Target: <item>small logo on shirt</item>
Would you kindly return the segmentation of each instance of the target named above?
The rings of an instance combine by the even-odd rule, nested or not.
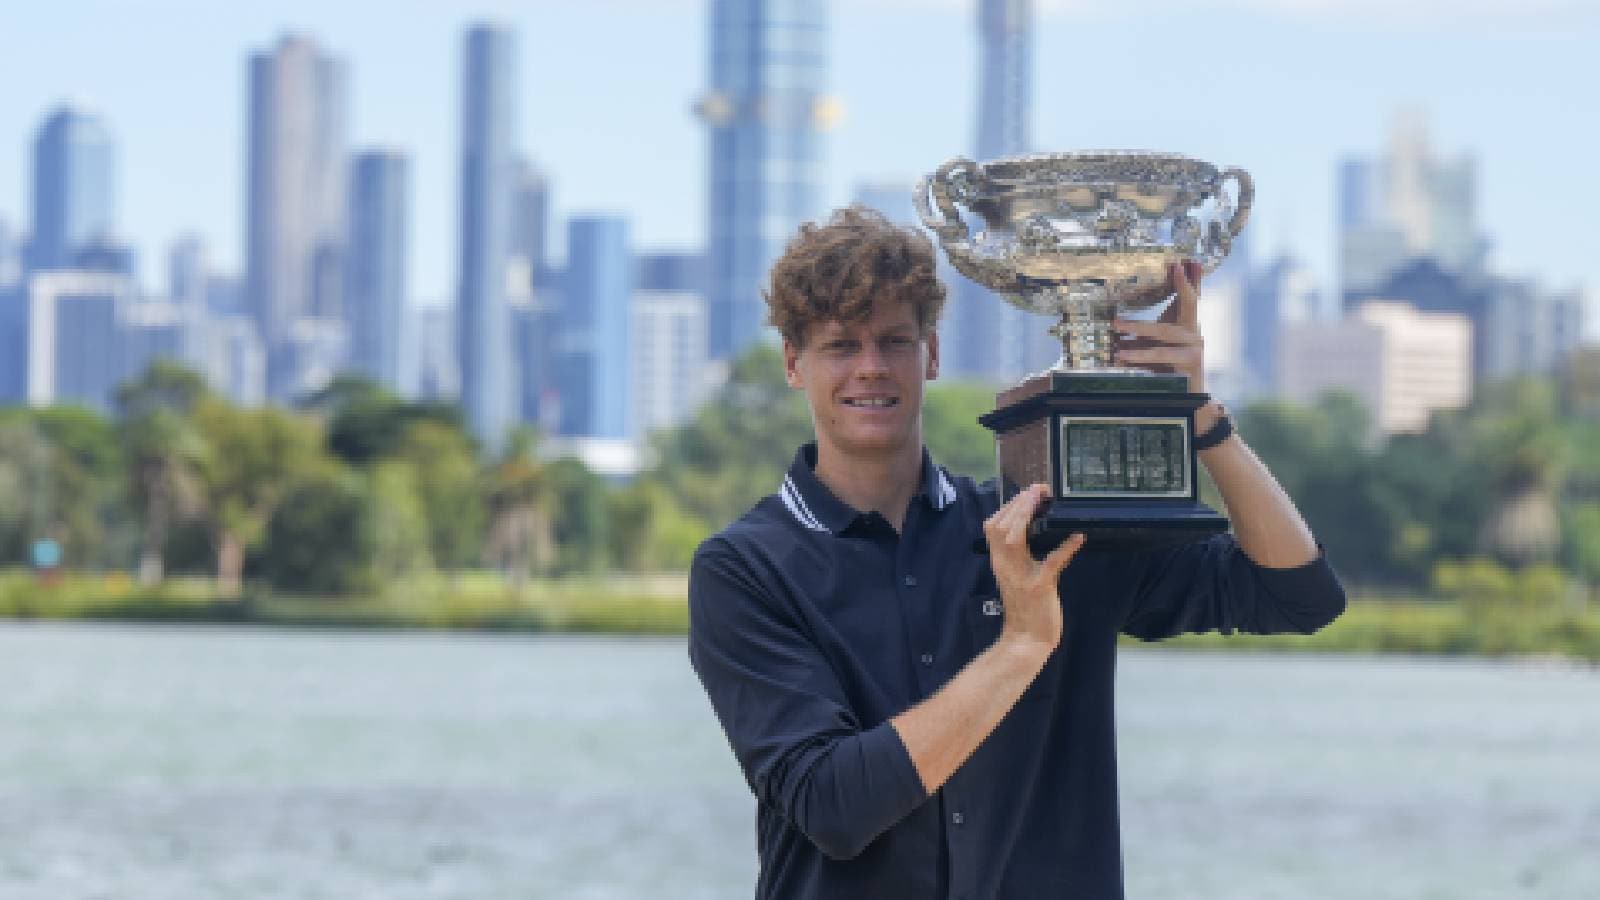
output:
[[[983,601],[981,609],[982,613],[986,616],[1000,616],[1003,612],[1003,605],[1000,599],[994,598],[989,598]]]

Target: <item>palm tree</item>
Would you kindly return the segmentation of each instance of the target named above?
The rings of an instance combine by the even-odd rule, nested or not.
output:
[[[119,416],[118,434],[128,461],[129,491],[143,524],[140,543],[139,582],[147,586],[159,582],[164,577],[164,547],[173,522],[198,516],[204,507],[204,490],[200,475],[206,452],[205,442],[190,418],[198,404],[210,395],[201,375],[169,361],[157,361],[137,380],[120,385],[116,399]]]
[[[545,510],[546,487],[543,467],[536,457],[537,437],[530,429],[519,429],[513,434],[505,455],[486,474],[489,523],[483,553],[485,562],[511,574],[515,590],[520,594],[526,583],[531,565],[549,557],[553,543],[550,522]]]
[[[1559,425],[1555,395],[1549,385],[1526,378],[1496,386],[1486,394],[1486,414],[1478,419],[1475,441],[1485,463],[1482,469],[1485,486],[1496,499],[1481,534],[1484,548],[1507,564],[1519,566],[1554,557],[1561,544],[1561,525],[1556,495],[1567,470],[1568,454]]]

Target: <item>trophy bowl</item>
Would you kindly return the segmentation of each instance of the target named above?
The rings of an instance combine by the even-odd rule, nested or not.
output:
[[[919,182],[914,198],[920,221],[935,234],[956,270],[1020,308],[1059,318],[1051,330],[1064,344],[1056,369],[1119,371],[1109,365],[1112,344],[1111,321],[1124,311],[1148,309],[1169,296],[1169,265],[1185,258],[1197,260],[1208,273],[1222,263],[1248,218],[1255,192],[1249,173],[1176,154],[1135,151],[1092,151],[1018,156],[979,163],[963,158],[950,160]],[[974,235],[961,216],[961,206],[983,221],[983,228]],[[1231,180],[1235,185],[1232,198],[1223,188]]]

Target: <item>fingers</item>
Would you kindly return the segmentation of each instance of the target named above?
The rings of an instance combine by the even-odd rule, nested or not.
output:
[[[1184,326],[1180,324],[1126,319],[1118,319],[1113,322],[1114,329],[1121,334],[1150,339],[1167,344],[1185,344],[1198,343],[1202,338],[1197,329]]]
[[[1056,579],[1084,544],[1086,540],[1084,533],[1077,533],[1072,535],[1064,542],[1048,554],[1042,562],[1041,569],[1046,576],[1052,579]]]
[[[1049,486],[1042,484],[1034,484],[1022,490],[987,519],[983,527],[991,552],[1004,543],[1020,543],[1025,536],[1027,527],[1039,505],[1049,495]]]
[[[1172,305],[1172,316],[1170,321],[1193,328],[1198,327],[1198,311],[1199,283],[1203,270],[1198,263],[1191,259],[1169,264],[1169,285],[1177,296]]]
[[[1042,484],[1033,484],[1013,499],[1015,507],[1007,524],[1006,539],[1010,544],[1023,544],[1026,540],[1028,527],[1039,505],[1049,493],[1049,486]]]
[[[1166,365],[1182,371],[1188,371],[1200,364],[1203,358],[1199,344],[1181,346],[1130,348],[1117,351],[1114,361],[1118,363],[1134,363],[1145,366],[1152,365]]]

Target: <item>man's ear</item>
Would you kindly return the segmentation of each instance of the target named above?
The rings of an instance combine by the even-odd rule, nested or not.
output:
[[[938,378],[940,353],[939,336],[935,329],[927,336],[928,352],[928,357],[925,375],[925,380],[932,380]]]
[[[798,368],[799,351],[789,339],[785,338],[782,342],[782,351],[784,360],[785,378],[788,385],[792,388],[798,389],[803,388],[803,381]]]

